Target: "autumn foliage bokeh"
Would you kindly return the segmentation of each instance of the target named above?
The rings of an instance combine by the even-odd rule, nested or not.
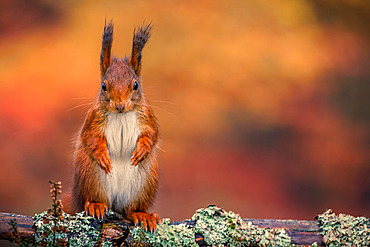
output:
[[[72,139],[82,124],[84,114],[95,98],[100,87],[99,58],[104,21],[112,18],[115,25],[113,54],[119,57],[130,54],[133,29],[145,21],[151,21],[154,25],[152,36],[143,52],[143,80],[146,94],[159,120],[161,129],[160,184],[156,203],[152,207],[161,216],[179,220],[190,217],[196,209],[212,204],[240,213],[243,218],[288,218],[311,219],[326,209],[358,215],[370,215],[370,68],[369,64],[370,44],[370,5],[368,1],[108,1],[17,1],[3,1],[0,13],[0,161],[0,210],[31,215],[44,210],[50,205],[48,180],[62,181],[63,189],[67,190],[70,185],[70,161],[73,150]]]

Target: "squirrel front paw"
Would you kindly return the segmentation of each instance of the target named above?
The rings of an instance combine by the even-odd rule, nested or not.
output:
[[[104,170],[106,174],[110,173],[112,166],[111,167],[112,162],[110,157],[107,151],[101,151],[103,152],[98,152],[96,155],[96,160],[99,166]]]
[[[134,151],[132,156],[131,159],[131,165],[135,166],[145,158],[148,153],[148,152],[145,148],[141,148],[137,147],[135,151]]]
[[[135,166],[145,158],[149,153],[151,149],[149,140],[150,141],[148,137],[142,137],[138,140],[137,144],[137,147],[133,153],[133,154],[131,158],[131,165]]]

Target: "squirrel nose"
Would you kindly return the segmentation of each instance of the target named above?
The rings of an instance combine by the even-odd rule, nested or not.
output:
[[[125,106],[124,103],[120,102],[121,103],[116,104],[116,108],[119,112],[120,111],[124,110]]]

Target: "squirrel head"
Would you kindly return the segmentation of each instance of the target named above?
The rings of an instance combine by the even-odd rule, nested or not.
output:
[[[120,59],[113,57],[111,59],[111,50],[113,38],[113,25],[111,21],[109,24],[105,24],[104,29],[102,47],[100,58],[101,84],[99,95],[99,101],[105,109],[111,112],[120,113],[130,111],[136,106],[141,104],[143,98],[142,87],[142,83],[140,78],[142,51],[150,36],[151,24],[141,26],[138,30],[134,30],[133,44],[131,56]]]

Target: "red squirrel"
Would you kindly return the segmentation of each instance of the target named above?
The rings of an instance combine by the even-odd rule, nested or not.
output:
[[[142,222],[144,227],[151,230],[155,229],[160,220],[156,213],[146,213],[154,198],[158,181],[158,165],[156,156],[158,135],[158,122],[143,92],[143,84],[141,78],[141,67],[142,51],[149,38],[152,27],[151,24],[144,25],[134,31],[132,51],[131,56],[121,59],[111,56],[111,50],[113,38],[113,25],[111,21],[104,29],[100,62],[101,86],[96,101],[87,113],[82,127],[76,139],[75,149],[73,157],[73,187],[71,195],[63,209],[68,213],[75,213],[85,210],[87,214],[99,218],[103,218],[108,208],[121,214],[131,220],[137,225]]]

